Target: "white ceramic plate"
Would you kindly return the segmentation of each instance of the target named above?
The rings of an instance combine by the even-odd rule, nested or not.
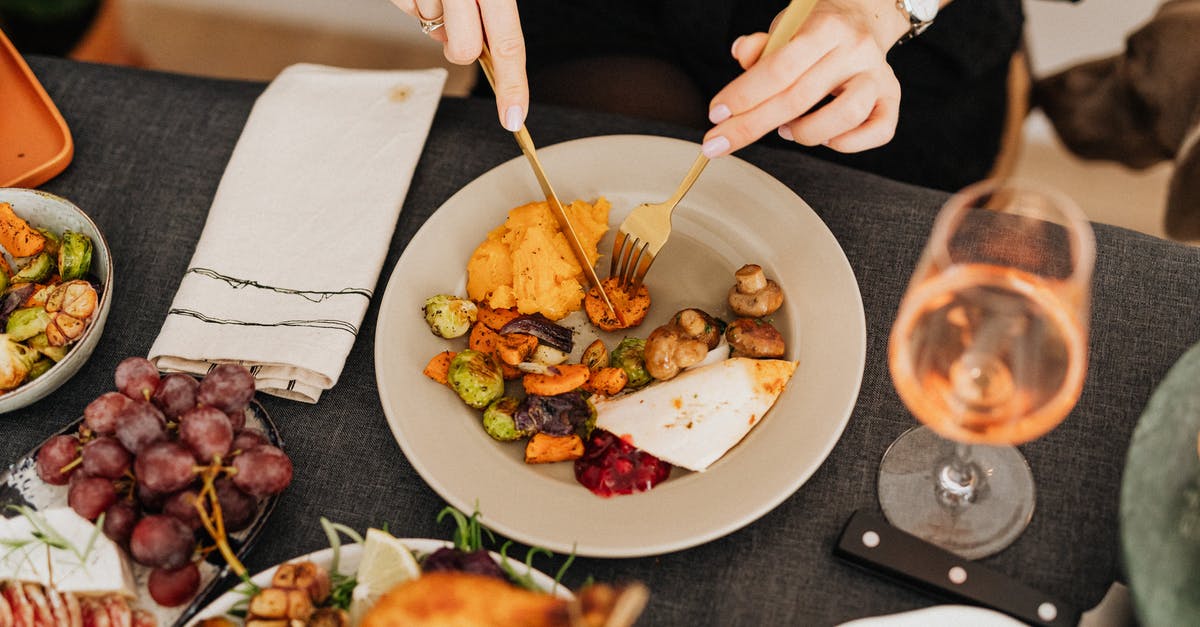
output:
[[[420,313],[426,297],[439,293],[465,294],[465,265],[473,250],[513,207],[542,198],[527,162],[518,157],[497,167],[467,185],[436,211],[412,240],[394,269],[382,301],[376,334],[375,363],[381,403],[395,437],[411,464],[438,494],[462,511],[486,511],[485,525],[509,537],[562,552],[601,557],[628,557],[659,554],[702,544],[750,524],[791,495],[813,474],[835,445],[851,414],[860,387],[865,355],[865,323],[861,298],[851,267],[833,235],[800,197],[774,178],[737,157],[714,160],[674,213],[673,232],[647,279],[653,302],[646,323],[626,333],[643,338],[682,307],[698,307],[730,320],[725,301],[734,270],[746,263],[758,263],[785,289],[785,305],[772,318],[789,343],[788,358],[800,362],[791,382],[769,414],[746,438],[703,473],[676,472],[648,493],[600,499],[575,481],[571,463],[526,465],[522,443],[495,443],[481,428],[480,413],[465,406],[455,394],[421,375],[428,358],[445,349],[461,350],[466,340],[447,341],[431,334]],[[636,204],[668,198],[700,150],[690,142],[650,136],[608,136],[569,141],[538,152],[563,202],[605,196],[613,203],[609,222],[615,229]],[[606,275],[613,231],[601,243],[600,275]],[[576,336],[576,354],[592,339],[588,324]],[[608,335],[610,350],[621,335]]]
[[[193,625],[204,619],[226,615],[240,602],[247,598],[235,588],[219,597],[199,612],[187,625]],[[358,544],[350,544],[341,546],[341,555],[338,570],[344,573],[355,573],[362,558],[362,546]],[[411,550],[419,554],[430,553],[442,547],[453,546],[452,542],[430,539],[417,539],[405,538],[400,541]],[[534,569],[530,573],[533,580],[538,586],[547,591],[553,590],[557,596],[570,600],[574,596],[564,587],[555,585],[552,577]],[[290,562],[311,561],[326,569],[331,569],[334,549],[328,548],[295,558]],[[274,566],[255,575],[251,579],[257,586],[265,588],[269,586],[278,566]],[[510,555],[509,562],[519,572],[524,572],[525,565]],[[491,556],[499,563],[501,558],[494,551]]]
[[[865,618],[844,623],[839,627],[959,627],[965,625],[976,627],[1020,627],[1025,624],[999,612],[984,608],[960,605],[942,605],[901,613]]]

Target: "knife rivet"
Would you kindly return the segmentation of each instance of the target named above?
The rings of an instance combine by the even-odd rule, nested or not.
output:
[[[951,582],[955,584],[963,584],[967,579],[967,573],[965,569],[960,566],[953,566],[948,572],[948,577]]]
[[[1044,621],[1049,622],[1054,620],[1057,616],[1057,609],[1054,604],[1047,602],[1043,602],[1037,609],[1038,616]]]
[[[880,536],[874,531],[865,531],[862,536],[862,543],[869,548],[876,548],[880,543]]]

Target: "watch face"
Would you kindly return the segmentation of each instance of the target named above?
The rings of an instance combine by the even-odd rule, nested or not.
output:
[[[938,12],[939,4],[939,0],[906,0],[906,3],[912,16],[922,22],[928,22],[933,20]]]

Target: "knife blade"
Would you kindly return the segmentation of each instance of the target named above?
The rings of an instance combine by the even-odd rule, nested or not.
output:
[[[545,196],[552,213],[555,217],[575,257],[590,283],[598,292],[609,312],[618,320],[624,320],[612,303],[584,249],[582,244],[547,176],[537,155],[535,146],[526,126],[522,125],[513,135],[522,151],[530,163],[536,178]],[[478,60],[486,78],[495,92],[496,88],[490,52],[485,42],[482,47],[481,54]]]
[[[852,515],[844,528],[834,549],[835,556],[871,571],[914,587],[918,590],[950,602],[980,605],[1002,612],[1029,624],[1046,626],[1105,625],[1124,624],[1113,615],[1128,611],[1124,585],[1115,582],[1109,592],[1096,608],[1083,612],[1067,602],[1044,593],[992,568],[966,559],[890,525],[879,515],[860,509]],[[1121,607],[1124,594],[1126,607]]]

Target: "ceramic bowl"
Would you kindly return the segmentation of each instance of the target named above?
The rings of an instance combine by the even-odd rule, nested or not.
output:
[[[113,266],[108,244],[95,223],[78,207],[66,199],[38,190],[18,188],[0,188],[0,202],[6,202],[12,205],[14,213],[26,220],[31,226],[48,229],[59,234],[66,230],[78,231],[90,237],[94,245],[90,273],[98,282],[98,305],[92,321],[78,341],[71,345],[65,357],[36,379],[0,395],[0,413],[12,411],[29,405],[53,392],[74,375],[90,357],[103,332],[113,294]]]

